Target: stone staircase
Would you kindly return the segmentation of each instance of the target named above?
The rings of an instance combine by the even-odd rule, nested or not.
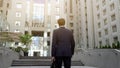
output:
[[[12,66],[50,66],[51,64],[51,58],[49,57],[35,57],[25,56],[21,56],[20,59],[16,60],[15,59],[12,63]],[[74,66],[83,66],[82,62],[80,61],[72,61],[71,65]]]

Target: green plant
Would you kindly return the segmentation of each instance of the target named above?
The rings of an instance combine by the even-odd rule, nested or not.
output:
[[[27,48],[22,48],[23,53],[24,52],[28,52],[29,49]]]
[[[107,48],[111,48],[111,46],[109,44]]]
[[[95,49],[98,49],[98,46],[94,46]]]
[[[120,42],[118,41],[113,43],[112,42],[112,46],[109,45],[101,46],[98,48],[107,49],[105,48],[109,49],[113,48],[114,49],[119,49],[120,47]]]
[[[109,45],[104,45],[106,46],[101,46],[98,48],[106,49],[110,49],[112,47]]]
[[[20,42],[27,46],[29,45],[29,44],[32,40],[31,39],[32,35],[28,34],[23,34],[25,35],[20,36]]]
[[[15,51],[19,53],[22,49],[22,47],[19,47],[15,48]]]
[[[115,43],[112,43],[112,48],[116,48],[116,47]]]
[[[117,47],[119,50],[120,46],[120,42],[118,40],[117,42]]]

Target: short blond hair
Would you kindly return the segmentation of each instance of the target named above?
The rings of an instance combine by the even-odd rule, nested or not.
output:
[[[59,26],[65,25],[65,19],[64,18],[60,18],[59,20],[58,18],[58,22]]]

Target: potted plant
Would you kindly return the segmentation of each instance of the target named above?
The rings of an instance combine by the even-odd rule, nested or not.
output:
[[[27,57],[26,53],[27,55],[28,53],[30,43],[32,40],[31,39],[32,35],[28,34],[23,34],[25,35],[21,35],[20,38],[20,42],[24,44],[23,45],[26,47],[22,49],[24,50],[23,51]]]
[[[22,48],[23,53],[24,51],[24,56],[28,56],[28,50],[30,49],[26,48]]]

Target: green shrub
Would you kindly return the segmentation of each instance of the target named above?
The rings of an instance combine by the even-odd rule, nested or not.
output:
[[[29,49],[27,48],[22,48],[23,53],[24,52],[28,52]]]
[[[119,50],[120,46],[120,42],[118,40],[117,42],[117,47]]]
[[[22,47],[19,47],[15,48],[15,51],[19,53],[22,49]]]

